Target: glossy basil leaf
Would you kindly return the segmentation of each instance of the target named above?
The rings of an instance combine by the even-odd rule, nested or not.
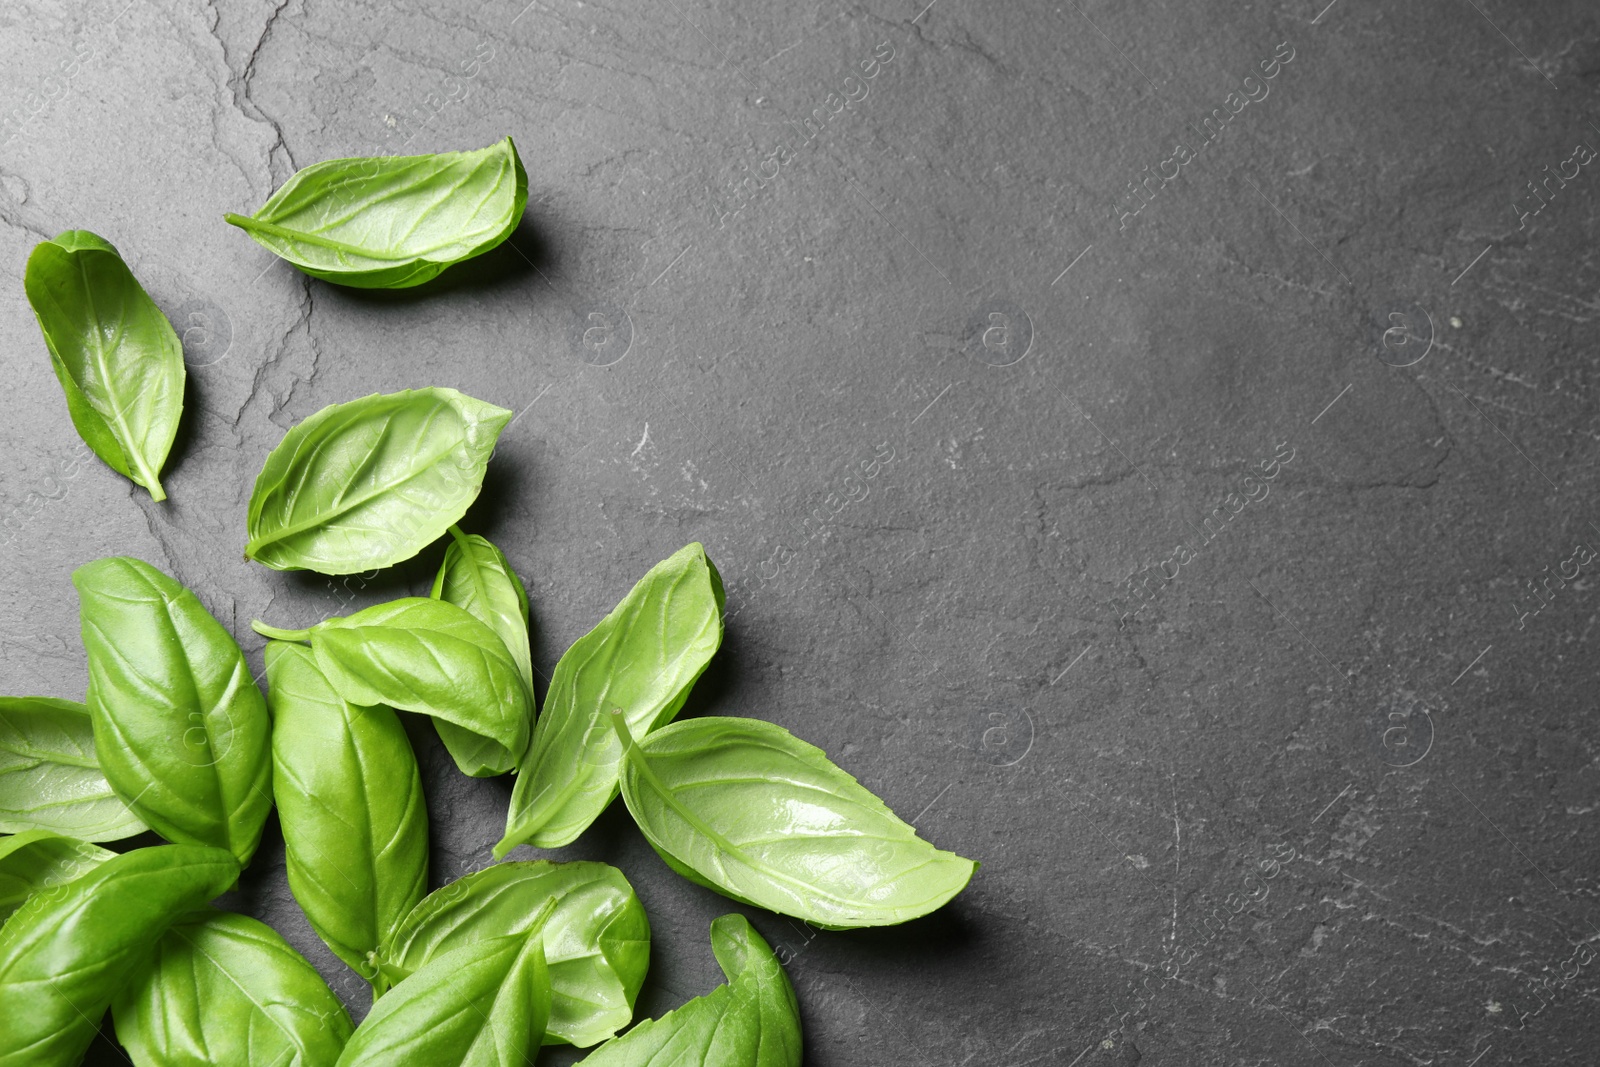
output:
[[[428,820],[416,758],[396,714],[386,706],[357,706],[340,699],[317,665],[311,649],[275,640],[265,650],[272,723],[273,787],[285,843],[288,884],[314,930],[338,956],[381,991],[388,986],[379,971],[379,953],[387,937],[425,894],[428,864]]]
[[[692,543],[651,569],[609,615],[571,646],[556,665],[531,745],[515,784],[504,837],[493,849],[497,859],[524,841],[542,848],[562,847],[576,839],[616,796],[621,747],[607,722],[611,709],[624,709],[630,729],[639,736],[673,719],[722,641],[724,597],[720,577],[699,543]]]
[[[450,528],[453,540],[445,555],[430,594],[432,598],[454,604],[489,626],[503,641],[516,664],[530,694],[534,692],[529,626],[529,604],[524,586],[502,551],[481,535],[464,535],[456,525]]]
[[[120,840],[146,830],[146,826],[113,792],[96,759],[91,717],[86,706],[74,702],[43,697],[0,697],[0,833],[46,830],[87,841]]]
[[[32,895],[0,930],[0,1067],[70,1067],[81,1061],[111,1000],[147,964],[150,951],[169,925],[230,887],[238,877],[240,867],[228,852],[203,846],[171,845],[140,849],[108,859],[79,878]]]
[[[252,217],[228,213],[225,220],[245,230],[257,242],[306,273],[331,282],[359,288],[404,288],[427,282],[449,266],[486,252],[508,238],[520,221],[527,199],[527,177],[510,137],[483,150],[426,155],[335,159],[308,166],[291,177]]]
[[[89,843],[44,831],[28,831],[0,839],[0,923],[2,923],[32,895],[76,879],[117,854]]]
[[[527,933],[479,940],[440,955],[403,980],[377,1002],[346,1047],[337,1067],[392,1067],[414,1064],[436,1067],[526,1067],[536,1061],[550,1007],[549,978],[539,926],[552,907],[547,903]]]
[[[304,632],[282,630],[259,623],[252,624],[262,635],[283,640],[310,640],[319,668],[340,698],[356,705],[382,705],[432,716],[439,734],[463,773],[477,777],[509,771],[527,744],[532,701],[503,642],[489,628],[453,604],[413,596],[374,606],[346,617],[329,619]]]
[[[427,896],[397,928],[386,956],[397,975],[409,974],[441,954],[486,938],[528,933],[542,904],[553,900],[556,906],[545,924],[543,938],[551,986],[551,1004],[545,1042],[587,1047],[612,1036],[631,1021],[635,1001],[649,965],[650,929],[643,907],[622,872],[606,864],[584,861],[561,863],[542,861],[500,863],[465,876]]]
[[[269,926],[242,915],[208,909],[173,924],[157,943],[153,957],[112,1000],[116,1035],[137,1067],[208,1067],[215,1064],[270,1065],[277,1067],[333,1067],[354,1028],[343,1006],[310,963]]]
[[[934,911],[964,889],[978,864],[934,848],[818,748],[800,740],[779,726],[749,718],[705,717],[674,723],[629,745],[621,786],[628,809],[652,846],[679,874],[737,900],[832,929],[898,924]],[[612,721],[624,734],[627,730],[619,714]]]
[[[367,397],[325,408],[293,427],[268,456],[249,501],[247,557],[279,570],[311,569],[329,575],[375,570],[408,559],[446,532],[477,498],[496,440],[514,413],[446,388],[429,388]]]
[[[269,723],[265,702],[235,641],[190,591],[145,561],[114,556],[86,564],[72,574],[81,600],[81,623],[89,670],[87,697],[101,769],[118,796],[150,827],[171,841],[228,848],[244,865],[255,852],[271,802]]]
[[[713,921],[711,928],[712,949],[729,982],[708,994],[694,999],[657,1020],[643,1022],[624,1035],[609,1042],[581,1061],[589,1067],[797,1067],[802,1063],[802,1036],[797,1002],[791,984],[772,951],[742,915],[728,914]]]
[[[183,407],[185,372],[181,344],[171,325],[109,242],[87,230],[72,230],[35,247],[25,270],[25,289],[50,353],[52,366],[66,396],[69,414],[81,437],[106,464],[148,490],[156,502],[166,498],[158,477],[174,440]]]

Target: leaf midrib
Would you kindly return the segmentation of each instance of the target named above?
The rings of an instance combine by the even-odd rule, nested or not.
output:
[[[411,482],[429,471],[459,445],[465,442],[464,434],[448,447],[427,458],[424,464],[402,478],[370,490],[352,501],[342,497],[339,504],[312,518],[284,525],[268,536],[253,538],[247,546],[247,552],[253,555],[261,548],[281,542],[320,525],[326,525],[366,505],[375,499]]]
[[[852,902],[778,870],[770,869],[746,856],[742,849],[713,828],[678,799],[675,793],[655,772],[644,755],[638,748],[638,742],[625,749],[624,759],[630,760],[667,803],[685,822],[712,842],[720,850],[743,865],[815,896],[848,904]]]
[[[665,783],[648,764],[648,760],[636,741],[625,751],[624,760],[635,760],[634,764],[649,781],[670,807],[694,829],[702,834],[728,856],[749,869],[801,890],[805,896],[834,902],[850,911],[858,910],[858,902],[790,875],[767,864],[758,862],[741,846],[736,846],[726,837],[713,829],[677,797],[676,792]],[[934,862],[937,857],[930,858],[900,874],[901,878]],[[909,841],[920,843],[934,853],[940,851],[916,836],[912,827]],[[872,910],[897,913],[904,911],[904,907],[876,908]],[[865,838],[877,835],[858,835]]]
[[[295,229],[252,216],[245,216],[230,213],[226,218],[230,223],[248,231],[256,230],[284,240],[296,241],[381,263],[402,265],[415,260],[430,261],[430,257],[463,243],[460,237],[440,242],[415,250],[383,250],[367,249],[323,236],[316,231]],[[504,167],[497,169],[484,201],[493,196],[503,183]],[[479,173],[471,169],[450,190],[451,196]],[[418,214],[419,219],[438,209],[438,200]],[[331,220],[323,228],[330,229],[348,222],[347,218]],[[388,199],[400,194],[394,190],[386,190],[378,200]],[[474,219],[482,209],[481,201],[474,213]],[[429,183],[425,181],[412,183],[418,187]],[[416,232],[416,223],[407,234]],[[438,174],[429,176],[429,180],[437,178]]]
[[[379,194],[353,206],[347,215],[328,220],[321,230],[329,230],[345,225],[352,218],[385,202],[405,194],[410,189],[424,188],[446,178],[450,167],[434,171],[420,179],[413,179],[408,186],[397,186],[382,190]],[[441,195],[436,195],[432,203],[416,213],[411,226],[406,232],[405,237],[412,235],[427,216],[437,210],[440,204],[450,199],[472,180],[480,178],[490,157],[486,157],[466,169],[460,178]],[[483,205],[501,189],[507,170],[502,157],[493,161],[496,165],[486,192],[469,216],[469,220],[477,220],[483,209]],[[402,263],[410,259],[424,259],[454,245],[463,244],[462,237],[452,241],[434,244],[420,253],[407,253],[404,259],[391,256],[375,256],[365,253],[366,258],[385,259]]]
[[[142,441],[135,442],[132,429],[125,416],[122,404],[115,400],[110,371],[106,361],[105,349],[101,343],[101,332],[97,327],[92,332],[93,342],[87,345],[106,394],[111,401],[112,415],[119,429],[118,438],[133,465],[138,469],[142,485],[159,487],[159,479],[150,469],[141,450],[133,447],[136,443],[142,446]],[[84,258],[89,254],[106,254],[85,252],[76,254],[71,253],[79,274],[91,321],[98,325],[102,320],[95,301]],[[118,344],[126,332],[124,315],[116,327]]]
[[[695,576],[692,566],[670,576],[656,576],[656,582],[666,578],[664,591],[647,590],[635,600],[636,586],[582,641],[610,622],[612,627],[579,662],[574,661],[563,703],[557,706],[574,718],[580,702],[577,691],[583,673],[604,653],[613,662],[627,652],[635,630],[653,600],[661,600],[660,615],[665,618],[680,587]],[[642,738],[660,727],[651,721],[682,691],[683,660],[700,647],[715,616],[715,612],[703,621],[693,636],[681,642],[678,655],[667,657],[664,650],[672,641],[663,641],[655,651],[658,664],[671,659],[647,680],[647,685],[658,688],[664,680],[678,682],[663,699],[651,701],[652,715],[640,723]],[[580,767],[555,794],[555,799],[542,805],[550,813],[528,834],[529,838],[550,826],[575,797],[596,791],[588,788],[596,772],[596,765],[582,760]],[[587,723],[594,725],[602,723],[614,679],[614,670],[606,670],[594,699],[585,698],[581,703],[596,710]],[[558,743],[553,740],[533,760],[535,768],[548,764],[548,751]],[[563,830],[574,822],[569,815],[561,825]],[[667,627],[662,623],[657,631],[665,634]],[[553,703],[547,694],[547,708]],[[537,801],[550,794],[541,793]]]

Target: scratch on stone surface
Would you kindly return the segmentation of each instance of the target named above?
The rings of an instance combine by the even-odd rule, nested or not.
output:
[[[1284,288],[1311,294],[1330,300],[1338,299],[1340,294],[1319,288],[1314,285],[1292,280],[1263,269],[1255,269],[1242,260],[1229,256],[1222,256],[1220,261],[1239,267],[1247,277],[1268,280]]]
[[[762,61],[762,65],[769,63],[804,43],[804,37]]]
[[[630,458],[638,456],[639,454],[649,441],[649,425],[646,421],[643,434],[637,445],[630,454]]]
[[[1178,816],[1178,807],[1176,793],[1176,776],[1174,772],[1170,779],[1172,802],[1172,817],[1174,833],[1175,873],[1172,889],[1171,944],[1175,948],[1177,944],[1177,931],[1179,906],[1178,895],[1178,884],[1181,879],[1181,857],[1182,853],[1181,836],[1181,826]]]
[[[1465,347],[1454,346],[1436,337],[1433,343],[1434,347],[1448,354],[1475,369],[1484,373],[1498,381],[1510,382],[1533,391],[1566,398],[1559,390],[1541,388],[1540,383],[1509,371],[1503,370],[1483,360],[1475,359]],[[1541,417],[1537,412],[1516,411],[1517,414]],[[1505,406],[1496,401],[1486,401],[1501,406]]]

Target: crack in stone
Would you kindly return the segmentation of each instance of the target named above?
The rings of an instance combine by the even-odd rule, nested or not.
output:
[[[229,69],[228,87],[236,110],[247,119],[269,126],[273,131],[275,140],[269,148],[267,162],[270,175],[275,154],[281,150],[291,172],[297,168],[280,122],[263,108],[254,98],[252,85],[256,72],[256,64],[279,18],[293,0],[279,0],[263,26],[262,32],[246,57],[241,69],[236,74],[229,59],[226,41],[220,31],[220,11],[214,2],[207,5],[212,13],[209,29],[222,48],[225,66]]]

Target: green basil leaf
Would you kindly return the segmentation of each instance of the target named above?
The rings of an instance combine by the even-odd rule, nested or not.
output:
[[[558,848],[574,841],[617,795],[621,747],[607,723],[610,710],[621,707],[633,732],[641,735],[673,719],[722,641],[724,597],[720,577],[699,543],[690,544],[650,570],[611,613],[571,647],[558,661],[530,747],[515,784],[504,837],[493,849],[497,859],[524,841],[543,848]]]
[[[541,861],[501,863],[467,875],[430,894],[406,917],[394,934],[386,956],[398,973],[410,974],[444,952],[487,938],[528,933],[541,904],[553,900],[555,907],[544,927],[543,937],[551,986],[551,1004],[545,1042],[587,1047],[610,1037],[631,1022],[634,1004],[648,967],[651,931],[643,908],[623,873],[605,863],[583,861],[563,863]]]
[[[235,641],[190,591],[145,561],[114,556],[83,565],[72,576],[80,596],[82,631],[90,669],[87,696],[101,768],[114,791],[137,816],[168,840],[227,848],[245,865],[256,849],[271,802],[269,723],[265,702]]]
[[[835,929],[898,924],[934,911],[963,890],[978,864],[930,845],[854,778],[827,759],[826,753],[773,724],[748,718],[708,717],[677,722],[630,744],[622,715],[612,719],[628,746],[621,787],[627,807],[648,840],[667,863],[690,880],[745,903]]]
[[[112,1006],[117,1038],[138,1067],[207,1067],[218,1064],[333,1067],[354,1028],[343,1006],[311,964],[269,926],[242,915],[208,909],[172,925],[157,943],[153,958],[115,997]]]
[[[346,1047],[337,1067],[391,1067],[402,1064],[425,1064],[431,1067],[526,1067],[534,1062],[540,1047],[550,1007],[549,976],[539,926],[553,907],[547,903],[528,933],[476,941],[440,955],[403,980],[377,1002]]]
[[[43,891],[76,879],[117,854],[92,844],[44,831],[27,831],[0,840],[0,924],[16,911],[33,893]]]
[[[346,617],[329,619],[306,631],[288,631],[253,622],[258,633],[282,640],[310,640],[320,670],[340,698],[356,705],[382,705],[432,716],[438,733],[463,773],[473,776],[496,775],[512,769],[527,743],[533,705],[509,652],[495,633],[461,608],[429,598],[411,597],[377,605]]]
[[[462,608],[491,628],[500,637],[515,661],[530,694],[534,691],[530,644],[528,599],[523,584],[500,549],[480,535],[464,535],[457,526],[450,526],[453,541],[446,553],[430,593],[433,599],[442,600]]]
[[[581,1062],[590,1067],[799,1067],[802,1060],[802,1036],[797,1002],[791,984],[769,946],[740,914],[729,914],[712,921],[711,947],[729,982],[654,1021],[643,1022],[628,1033],[605,1044]]]
[[[74,702],[42,697],[0,697],[0,833],[47,830],[88,841],[118,841],[148,828],[113,792],[96,759],[91,716],[86,706]]]
[[[404,288],[427,282],[449,266],[485,252],[507,239],[521,220],[527,197],[527,176],[510,137],[482,150],[429,155],[335,159],[311,165],[294,174],[253,216],[225,215],[227,221],[245,230],[257,242],[306,273],[331,282],[359,288]]]
[[[151,948],[172,923],[222,892],[237,880],[240,866],[228,852],[201,846],[171,845],[139,849],[107,860],[79,878],[33,895],[0,930],[0,1067],[71,1067],[81,1061],[111,1000],[147,964]]]
[[[317,665],[312,651],[304,646],[276,641],[268,643],[265,656],[272,714],[273,787],[285,843],[288,884],[314,930],[337,955],[381,991],[388,986],[378,969],[379,951],[397,924],[413,909],[426,891],[428,860],[428,820],[416,758],[396,714],[388,706],[356,706],[340,699]]]
[[[73,229],[35,247],[25,269],[25,289],[50,353],[52,366],[66,396],[70,417],[80,436],[105,463],[148,490],[156,502],[166,498],[158,477],[174,440],[183,407],[185,369],[180,342],[171,325],[110,243],[89,231]]]
[[[490,454],[513,413],[442,387],[366,397],[325,408],[293,427],[268,457],[249,501],[247,557],[279,570],[311,569],[329,575],[378,569],[411,558],[458,521],[479,494]]]

